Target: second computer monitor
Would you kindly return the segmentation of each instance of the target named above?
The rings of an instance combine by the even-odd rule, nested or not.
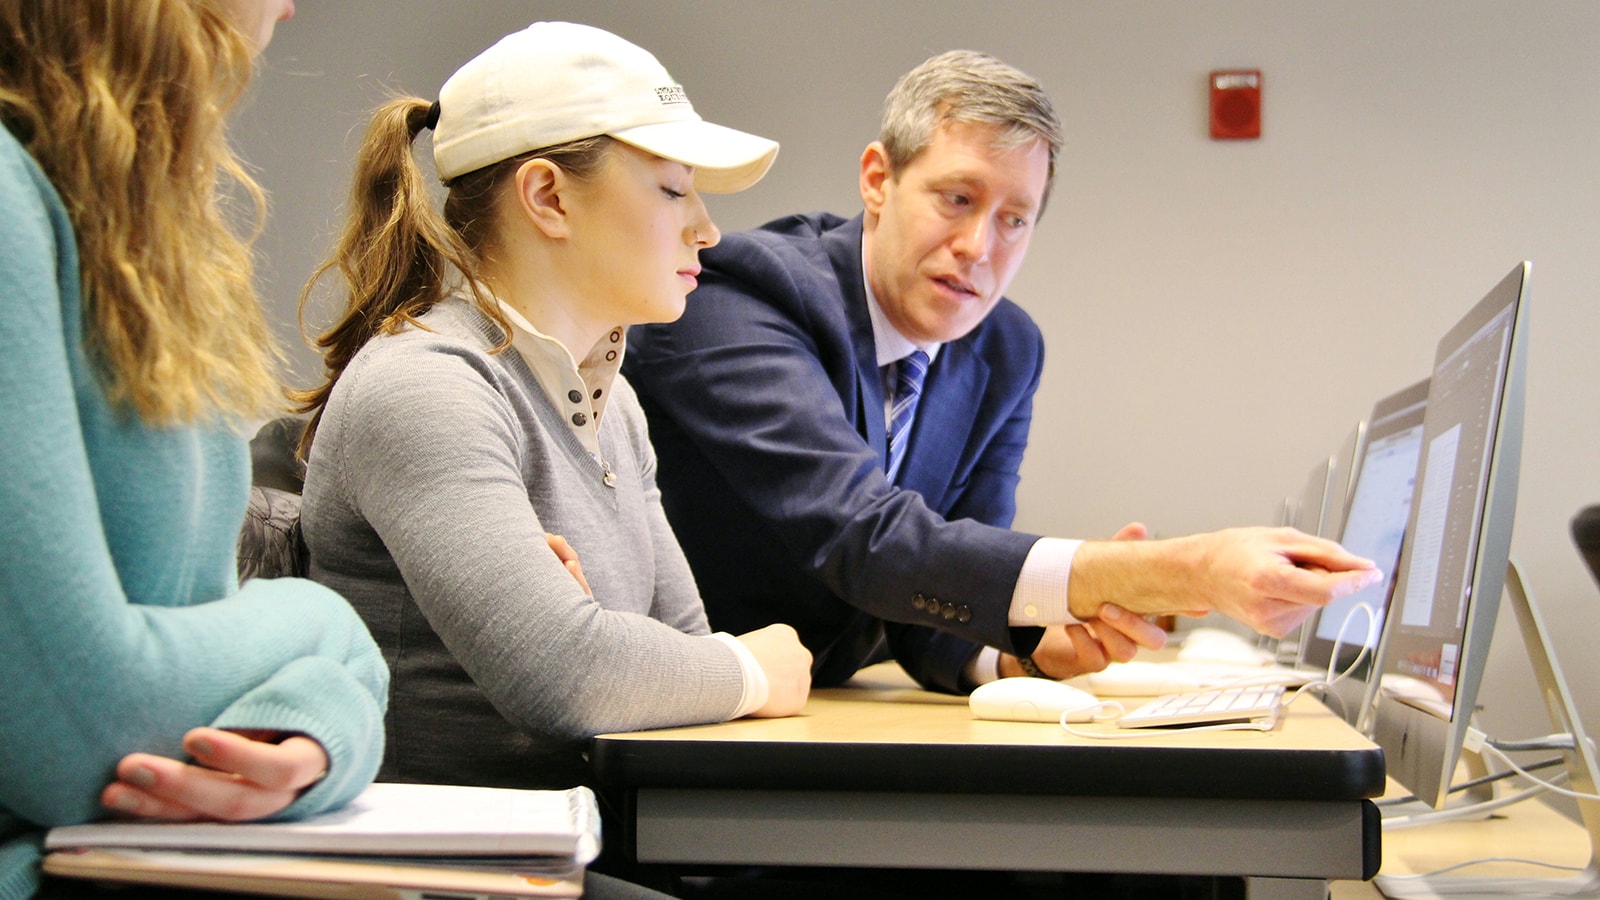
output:
[[[1340,643],[1344,663],[1354,656],[1369,631],[1365,615],[1357,610],[1364,605],[1374,611],[1374,635],[1381,626],[1410,510],[1422,441],[1423,425],[1429,381],[1424,379],[1378,401],[1368,421],[1367,439],[1355,466],[1350,504],[1336,538],[1352,553],[1375,561],[1386,576],[1383,582],[1334,601],[1318,612],[1308,644],[1307,662],[1324,665],[1331,661],[1335,643]]]
[[[1359,452],[1352,464],[1350,499],[1336,538],[1352,553],[1373,560],[1385,574],[1383,581],[1324,606],[1309,623],[1303,643],[1302,665],[1346,674],[1331,690],[1339,699],[1331,704],[1354,724],[1363,706],[1370,702],[1372,660],[1387,608],[1412,502],[1420,452],[1429,382],[1425,378],[1377,401],[1370,413]],[[1364,648],[1368,651],[1357,668],[1347,672]]]

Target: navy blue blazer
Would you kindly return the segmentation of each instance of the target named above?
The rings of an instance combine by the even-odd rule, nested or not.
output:
[[[1037,645],[1041,630],[1008,626],[1009,608],[1023,560],[1037,537],[1008,530],[1044,352],[1041,333],[1023,310],[1003,299],[970,334],[943,346],[929,371],[897,489],[885,478],[884,398],[862,277],[861,220],[820,214],[782,218],[752,232],[729,235],[701,256],[705,269],[680,321],[632,328],[624,368],[648,415],[665,509],[696,576],[713,628],[737,634],[778,622],[792,624],[815,657],[814,683],[837,684],[882,655],[881,642],[927,688],[964,691],[958,673],[982,643],[1025,656]]]

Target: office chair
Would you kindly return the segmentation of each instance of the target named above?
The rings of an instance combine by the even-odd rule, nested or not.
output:
[[[1600,504],[1596,504],[1579,511],[1571,521],[1571,531],[1574,542],[1594,578],[1600,583]]]
[[[284,416],[267,421],[250,441],[253,484],[297,494],[303,490],[305,466],[296,456],[296,449],[307,422],[305,416]]]
[[[309,571],[309,555],[300,526],[300,492],[303,487],[304,467],[294,454],[305,419],[287,415],[267,422],[251,440],[252,484],[249,503],[239,539],[237,557],[239,580],[243,582],[251,578],[306,577]]]

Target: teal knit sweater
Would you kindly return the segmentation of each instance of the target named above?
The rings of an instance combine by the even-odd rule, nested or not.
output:
[[[38,840],[44,828],[104,816],[97,799],[122,755],[139,750],[183,758],[180,739],[193,726],[300,731],[317,739],[330,754],[330,774],[281,815],[296,818],[343,804],[372,780],[381,756],[388,673],[370,637],[345,601],[324,587],[298,579],[237,581],[234,551],[248,495],[249,462],[244,438],[225,424],[153,428],[110,406],[85,354],[77,247],[65,209],[39,167],[9,132],[0,131],[0,424],[0,780],[0,900],[27,897],[38,888]]]

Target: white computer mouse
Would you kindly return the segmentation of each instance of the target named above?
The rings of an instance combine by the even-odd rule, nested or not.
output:
[[[1202,681],[1178,665],[1138,660],[1121,663],[1112,663],[1103,670],[1077,678],[1098,696],[1153,696],[1194,691],[1203,687]]]
[[[1265,666],[1274,662],[1274,653],[1256,645],[1249,639],[1229,631],[1212,627],[1201,627],[1193,630],[1185,637],[1177,655],[1179,661],[1192,662],[1211,662],[1228,664]]]
[[[1069,722],[1090,722],[1106,705],[1088,692],[1059,681],[1028,677],[1003,678],[980,685],[969,696],[970,709],[976,718],[1037,722],[1059,722],[1064,712]]]

